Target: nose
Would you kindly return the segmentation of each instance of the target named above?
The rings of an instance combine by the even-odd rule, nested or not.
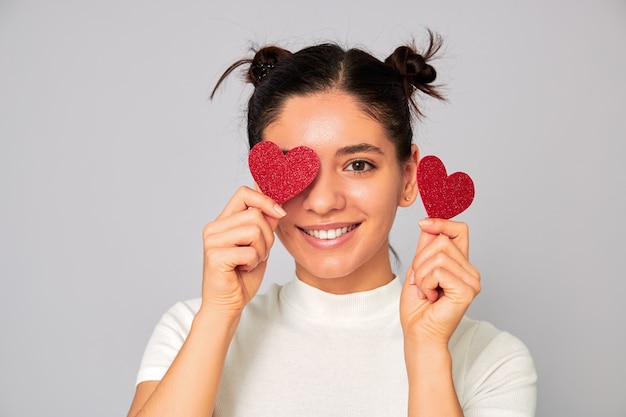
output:
[[[333,171],[326,169],[322,165],[316,178],[303,192],[304,197],[303,202],[303,208],[322,215],[332,211],[341,209],[345,207],[346,201],[345,194],[339,176],[335,175]]]

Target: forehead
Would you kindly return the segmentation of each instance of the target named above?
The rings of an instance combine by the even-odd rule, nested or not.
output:
[[[297,146],[307,146],[319,151],[326,149],[333,149],[359,143],[369,143],[382,148],[393,147],[382,124],[365,112],[362,105],[349,94],[339,91],[331,91],[308,95],[292,97],[286,100],[276,119],[267,126],[264,132],[263,139],[273,141],[284,149],[290,149]]]

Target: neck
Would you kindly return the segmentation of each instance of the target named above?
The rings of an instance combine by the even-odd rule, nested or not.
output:
[[[376,255],[367,262],[348,274],[343,276],[318,276],[306,270],[296,262],[296,273],[299,279],[309,285],[317,288],[325,292],[336,294],[347,294],[371,290],[386,285],[394,279],[395,275],[392,270],[389,257],[389,251],[386,244]]]

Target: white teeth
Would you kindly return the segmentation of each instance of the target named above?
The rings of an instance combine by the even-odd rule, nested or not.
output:
[[[335,239],[348,232],[354,229],[357,225],[353,225],[349,227],[344,227],[335,229],[321,230],[305,230],[305,233],[316,238],[324,240]]]

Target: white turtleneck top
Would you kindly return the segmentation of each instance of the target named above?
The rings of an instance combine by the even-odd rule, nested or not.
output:
[[[295,279],[283,286],[273,285],[266,293],[257,295],[245,309],[229,349],[213,416],[271,417],[290,416],[360,416],[407,416],[408,384],[404,356],[403,336],[399,318],[400,280],[396,278],[385,286],[369,291],[343,295],[329,294]],[[529,351],[517,338],[486,323],[463,318],[448,346],[453,360],[453,376],[456,392],[466,417],[518,417],[534,415],[536,399],[536,373]],[[145,351],[137,381],[161,380],[183,343],[201,303],[200,299],[175,304],[162,318],[156,327]]]

